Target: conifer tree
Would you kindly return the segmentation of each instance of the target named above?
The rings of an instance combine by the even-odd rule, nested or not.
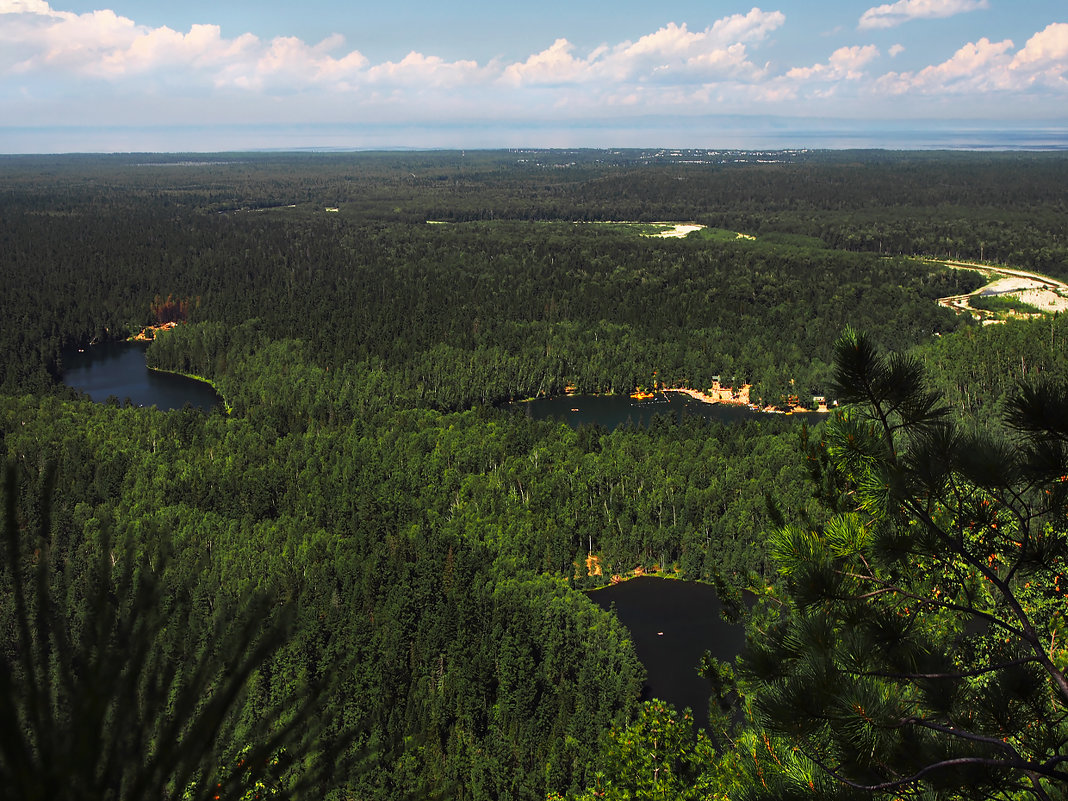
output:
[[[1068,493],[1068,399],[1064,388],[1041,383],[1018,388],[1000,431],[975,431],[950,419],[937,396],[927,391],[917,362],[898,355],[881,356],[868,338],[849,330],[835,346],[838,396],[850,406],[828,425],[823,441],[805,443],[809,465],[829,514],[825,524],[785,525],[770,543],[787,591],[779,620],[751,640],[745,666],[758,685],[754,707],[766,733],[763,766],[780,767],[753,778],[750,797],[1025,798],[1068,798],[1068,652],[1066,648]]]
[[[0,656],[0,801],[167,798],[194,801],[224,798],[297,797],[324,778],[338,754],[352,742],[350,733],[323,744],[318,738],[332,717],[324,708],[328,686],[299,686],[247,720],[241,714],[248,681],[287,641],[292,614],[267,593],[248,598],[242,608],[222,610],[215,620],[201,620],[186,597],[167,593],[167,558],[141,558],[103,532],[102,540],[68,555],[57,549],[49,514],[55,473],[46,469],[37,508],[38,536],[27,538],[17,512],[17,472],[8,464],[4,477],[0,534],[0,629],[4,636]]]

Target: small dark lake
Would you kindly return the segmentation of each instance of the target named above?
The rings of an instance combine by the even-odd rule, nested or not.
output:
[[[508,404],[508,408],[521,409],[530,417],[540,420],[559,420],[574,428],[584,425],[597,424],[606,429],[611,430],[630,421],[635,424],[645,426],[657,415],[674,418],[678,422],[686,416],[697,416],[725,423],[775,419],[786,420],[806,418],[812,423],[826,416],[818,413],[803,413],[787,416],[754,411],[747,406],[721,403],[711,404],[698,401],[680,393],[658,393],[653,399],[637,400],[625,395],[598,396],[584,395],[544,398]]]
[[[708,682],[695,672],[701,657],[706,650],[722,661],[732,662],[744,645],[744,626],[725,623],[720,616],[720,603],[713,586],[701,583],[643,576],[588,593],[589,598],[606,610],[614,606],[618,618],[630,631],[637,655],[647,671],[647,681],[643,696],[656,697],[680,709],[690,707],[698,726],[705,727],[708,723],[707,706],[710,694]]]
[[[93,345],[80,352],[76,350],[65,351],[62,355],[62,379],[65,384],[87,394],[93,401],[102,402],[112,395],[122,401],[128,398],[138,406],[155,406],[161,410],[182,409],[186,403],[207,412],[223,401],[213,388],[205,382],[177,375],[150,370],[146,365],[145,352],[149,343],[129,342],[115,342]]]

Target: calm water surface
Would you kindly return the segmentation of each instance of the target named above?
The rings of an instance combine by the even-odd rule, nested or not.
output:
[[[702,583],[643,576],[588,593],[590,599],[606,610],[614,605],[617,616],[630,632],[638,657],[647,670],[647,681],[643,696],[656,697],[680,709],[690,707],[697,725],[704,727],[708,724],[707,706],[710,695],[709,684],[695,672],[705,650],[721,660],[731,662],[744,646],[744,630],[742,626],[725,623],[720,616],[720,603],[713,587]]]
[[[593,395],[546,398],[508,404],[509,408],[518,408],[534,419],[560,420],[572,427],[596,423],[609,431],[628,422],[638,425],[647,425],[657,414],[680,421],[686,416],[692,415],[727,423],[755,420],[809,418],[811,423],[826,416],[816,413],[797,414],[786,416],[755,411],[744,405],[703,403],[680,393],[659,393],[650,400],[635,400],[626,395],[598,396]]]
[[[112,396],[124,401],[128,398],[138,406],[155,406],[161,410],[181,409],[187,403],[206,412],[221,404],[221,398],[208,383],[181,376],[149,370],[145,361],[145,352],[149,343],[129,342],[95,344],[81,351],[64,351],[62,380],[67,385],[85,393],[94,401],[101,402]]]

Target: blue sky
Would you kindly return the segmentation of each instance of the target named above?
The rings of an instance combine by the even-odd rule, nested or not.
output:
[[[208,150],[252,147],[731,146],[754,133],[795,132],[781,143],[804,145],[799,130],[858,131],[1027,128],[1068,130],[1068,4],[1063,0],[904,0],[869,2],[675,2],[667,5],[629,0],[541,0],[536,3],[469,2],[393,2],[186,0],[180,4],[126,0],[0,0],[0,152],[72,150]]]

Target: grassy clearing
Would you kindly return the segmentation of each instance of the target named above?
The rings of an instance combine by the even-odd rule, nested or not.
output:
[[[661,237],[670,236],[679,226],[688,224],[663,222],[653,223],[625,222],[616,222],[599,222],[594,224],[601,228],[648,237]]]
[[[991,295],[973,295],[970,299],[969,305],[973,308],[1001,314],[1042,314],[1042,310],[1013,296]]]
[[[733,242],[738,241],[755,240],[754,236],[724,229],[718,228],[704,228],[696,232],[691,236],[705,240],[717,242]]]

